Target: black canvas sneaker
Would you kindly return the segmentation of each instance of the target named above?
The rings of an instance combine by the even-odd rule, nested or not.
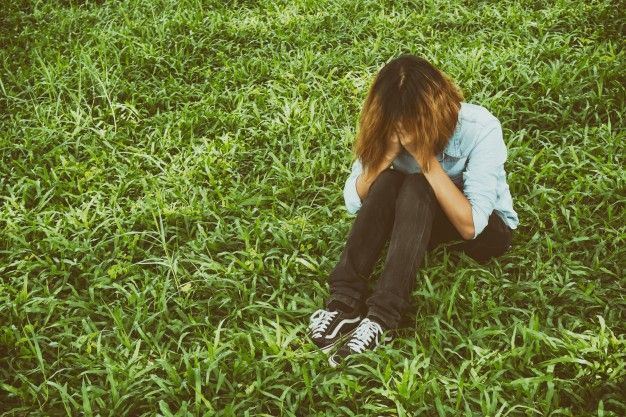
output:
[[[384,343],[391,342],[393,338],[389,331],[385,331],[378,322],[366,316],[359,324],[350,338],[347,343],[341,346],[334,354],[330,355],[328,360],[331,367],[335,367],[344,361],[351,354],[364,352],[368,350],[374,350],[380,345]]]
[[[309,338],[313,341],[313,343],[326,354],[342,340],[353,333],[363,317],[359,312],[350,313],[338,310],[317,309],[310,317],[308,329]]]

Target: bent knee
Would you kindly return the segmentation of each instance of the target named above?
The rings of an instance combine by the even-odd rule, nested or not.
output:
[[[381,190],[397,190],[402,182],[403,178],[405,174],[399,171],[390,169],[385,169],[380,173],[372,183],[370,187],[370,192],[376,189]]]
[[[416,194],[423,198],[435,198],[435,194],[432,187],[425,176],[422,172],[418,172],[414,173],[408,174],[405,177],[402,189],[403,194],[409,194],[414,195]]]

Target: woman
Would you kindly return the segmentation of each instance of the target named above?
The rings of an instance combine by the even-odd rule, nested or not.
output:
[[[349,340],[328,358],[330,365],[335,366],[349,355],[375,349],[379,344],[393,340],[392,334],[411,305],[411,295],[415,285],[416,274],[426,252],[445,242],[461,241],[450,247],[464,252],[481,264],[504,253],[511,247],[512,230],[518,226],[518,216],[514,210],[504,168],[507,152],[499,120],[482,106],[464,102],[462,92],[447,75],[422,58],[411,55],[403,55],[386,64],[374,78],[360,116],[359,127],[353,149],[356,158],[344,187],[344,197],[347,210],[356,216],[339,261],[329,276],[330,296],[324,309],[319,309],[310,316],[309,336],[318,347],[327,353],[341,341]],[[388,238],[389,245],[382,273],[373,291],[369,293],[367,281]]]

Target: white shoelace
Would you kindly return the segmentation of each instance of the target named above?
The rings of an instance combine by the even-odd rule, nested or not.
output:
[[[384,332],[383,331],[380,325],[366,317],[360,323],[347,345],[349,347],[354,351],[358,353],[362,352],[376,334]]]
[[[310,316],[309,330],[313,333],[312,336],[316,338],[322,336],[322,332],[326,329],[331,320],[340,312],[336,311],[330,311],[323,309],[318,309]]]

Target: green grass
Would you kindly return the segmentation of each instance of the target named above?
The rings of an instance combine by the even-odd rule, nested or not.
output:
[[[97,1],[0,1],[0,415],[7,416],[103,415],[310,416],[622,416],[626,414],[626,264],[624,88],[624,8],[614,1],[529,1],[344,1],[244,2],[151,0]],[[309,316],[328,296],[327,276],[337,261],[352,222],[343,205],[342,188],[351,164],[350,147],[369,80],[385,62],[404,52],[425,56],[452,76],[465,92],[467,101],[484,105],[501,120],[509,152],[506,170],[520,223],[510,253],[484,266],[444,248],[429,253],[416,278],[417,317],[392,345],[381,348],[352,370],[334,370],[303,336]]]

